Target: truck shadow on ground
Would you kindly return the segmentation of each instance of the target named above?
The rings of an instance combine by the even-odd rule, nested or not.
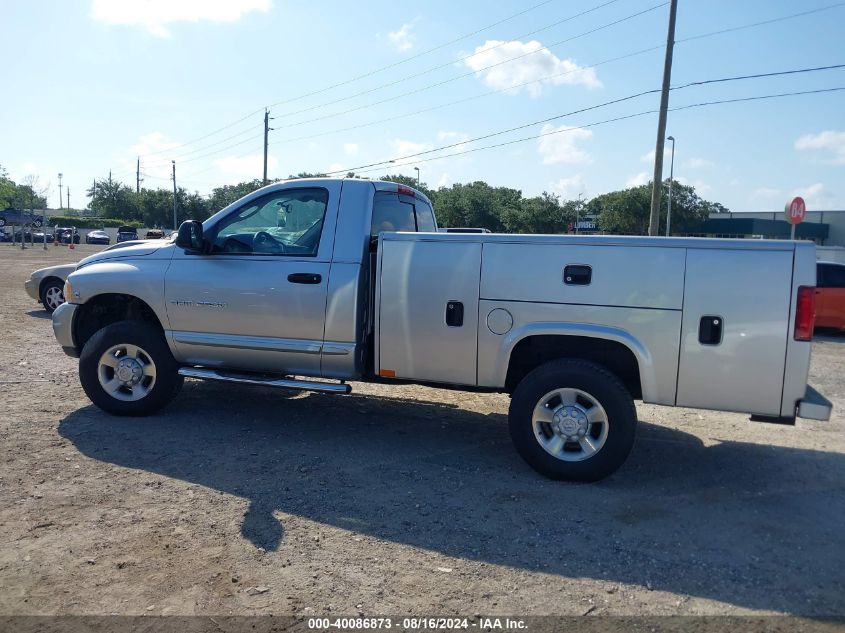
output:
[[[845,455],[722,440],[706,445],[690,434],[641,421],[634,454],[616,475],[598,484],[580,485],[547,481],[530,470],[512,450],[504,414],[486,415],[439,403],[397,398],[305,394],[187,382],[181,396],[161,415],[139,419],[113,418],[90,406],[76,411],[60,422],[59,432],[89,458],[187,481],[248,499],[251,504],[242,525],[242,535],[257,547],[276,550],[284,538],[283,526],[272,514],[279,510],[357,532],[458,557],[573,578],[586,577],[713,599],[744,607],[809,615],[845,612],[845,573],[842,562],[845,515]],[[802,433],[801,429],[773,427],[772,433]]]

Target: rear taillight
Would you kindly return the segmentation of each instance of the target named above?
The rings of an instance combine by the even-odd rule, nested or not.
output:
[[[798,290],[796,312],[794,335],[794,339],[798,341],[811,341],[813,332],[815,317],[815,287],[809,286],[801,286]]]
[[[405,195],[415,197],[415,190],[409,187],[402,185],[398,185],[398,193],[401,195]]]

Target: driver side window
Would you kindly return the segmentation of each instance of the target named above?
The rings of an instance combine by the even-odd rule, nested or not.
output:
[[[217,224],[213,245],[213,253],[225,253],[275,255],[316,256],[318,248],[328,201],[328,191],[321,188],[303,188],[299,189],[285,189],[267,194],[248,203]]]

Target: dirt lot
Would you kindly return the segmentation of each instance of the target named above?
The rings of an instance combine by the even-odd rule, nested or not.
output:
[[[96,247],[17,250],[4,243],[0,247],[0,543],[0,614],[477,614],[845,614],[845,337],[819,339],[814,348],[812,382],[837,405],[832,422],[783,427],[749,423],[746,416],[639,405],[640,430],[632,458],[614,477],[593,486],[555,483],[537,477],[512,450],[506,427],[507,397],[412,387],[355,386],[352,396],[329,396],[187,382],[181,395],[163,414],[145,419],[113,419],[91,406],[77,383],[76,361],[60,353],[46,314],[24,293],[23,282],[31,270],[53,263],[74,261]]]

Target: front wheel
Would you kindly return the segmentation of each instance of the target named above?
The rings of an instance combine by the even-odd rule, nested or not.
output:
[[[578,481],[595,481],[610,475],[624,463],[633,446],[636,426],[636,410],[630,393],[616,376],[598,364],[582,360],[566,359],[548,362],[529,373],[517,386],[513,394],[509,412],[509,426],[512,439],[518,452],[532,468],[551,479]]]
[[[63,292],[63,283],[57,280],[52,280],[43,285],[41,292],[41,302],[47,312],[52,314],[53,311],[66,301]]]
[[[148,322],[132,321],[122,321],[102,328],[87,341],[80,356],[79,373],[82,387],[93,403],[106,412],[117,415],[140,416],[151,414],[166,406],[178,393],[184,380],[178,373],[178,366],[169,349],[160,330]]]

